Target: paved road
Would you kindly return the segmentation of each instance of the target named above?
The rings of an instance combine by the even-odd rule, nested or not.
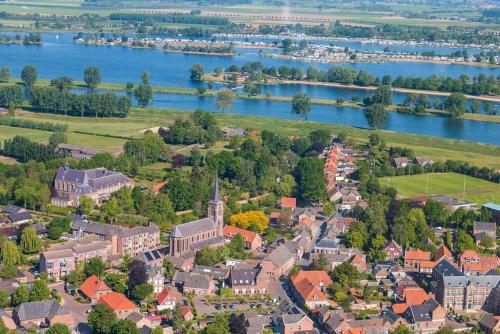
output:
[[[67,310],[74,316],[76,325],[76,329],[78,333],[90,334],[91,331],[87,324],[87,311],[91,309],[91,304],[82,304],[75,301],[73,296],[67,294],[64,290],[64,282],[60,282],[55,284],[50,285],[50,289],[56,289],[61,297],[61,303],[66,310]]]

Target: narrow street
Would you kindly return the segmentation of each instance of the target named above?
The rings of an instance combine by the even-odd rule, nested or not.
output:
[[[92,308],[91,304],[81,304],[74,300],[74,297],[66,293],[64,289],[64,282],[58,282],[60,283],[53,284],[49,286],[51,289],[55,289],[61,297],[61,305],[73,315],[75,319],[75,329],[77,333],[90,334],[91,331],[87,324],[87,311]]]

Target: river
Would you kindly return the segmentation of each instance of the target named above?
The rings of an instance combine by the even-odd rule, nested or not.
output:
[[[49,79],[63,75],[70,76],[77,80],[81,80],[85,66],[96,65],[101,69],[104,82],[124,83],[128,81],[138,83],[142,72],[147,69],[151,74],[151,84],[160,86],[195,87],[201,84],[188,79],[188,70],[193,63],[202,63],[207,71],[211,71],[217,67],[226,67],[234,63],[241,65],[250,61],[260,61],[267,66],[279,66],[283,65],[309,67],[311,63],[296,61],[282,60],[259,56],[256,49],[240,49],[241,55],[230,57],[189,55],[152,50],[134,49],[122,47],[89,46],[72,44],[73,34],[43,34],[44,45],[40,46],[0,46],[0,66],[10,66],[14,76],[19,76],[23,66],[30,64],[37,66],[40,78]],[[432,116],[421,116],[393,113],[389,113],[389,121],[384,129],[401,132],[481,142],[500,145],[500,124]],[[334,65],[364,69],[380,77],[386,74],[393,76],[427,76],[433,74],[439,74],[457,77],[464,73],[473,76],[482,73],[500,75],[500,70],[496,69],[468,66],[421,63],[369,63]],[[321,105],[313,105],[309,119],[315,121],[361,127],[368,127],[362,109]],[[307,93],[312,97],[334,99],[341,96],[349,101],[354,94],[361,98],[369,94],[364,91],[323,87],[292,85],[263,86],[263,94],[268,93],[277,96],[290,96],[299,91]],[[231,112],[250,115],[296,119],[290,112],[290,103],[249,100],[235,100]],[[216,112],[214,97],[204,97],[162,94],[156,94],[153,106],[183,109],[194,109],[199,108]],[[394,93],[394,103],[401,103],[405,95]],[[318,68],[328,69],[332,64],[315,63]]]

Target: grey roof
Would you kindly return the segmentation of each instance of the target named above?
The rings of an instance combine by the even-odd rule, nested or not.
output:
[[[81,223],[85,220],[83,215],[76,214],[74,213],[70,213],[68,216],[71,220],[73,224],[76,223]]]
[[[496,232],[496,223],[492,222],[493,223],[487,222],[479,222],[475,221],[474,224],[474,231],[478,230],[483,231],[489,231]]]
[[[215,183],[215,186],[214,195],[212,200],[209,202],[214,204],[218,204],[222,203],[220,196],[219,178],[217,173]]]
[[[57,259],[61,258],[65,258],[74,257],[73,252],[71,248],[67,249],[63,249],[53,250],[48,250],[42,253],[42,254],[46,260]]]
[[[229,270],[228,269],[213,267],[206,266],[196,265],[192,270],[191,272],[201,274],[207,275],[214,279],[220,280],[221,279],[225,279],[227,278],[229,274]]]
[[[469,279],[469,283],[471,286],[482,287],[489,287],[493,288],[498,286],[500,281],[500,273],[499,273],[494,270],[491,270],[484,275],[472,276]]]
[[[173,276],[172,279],[173,282],[177,282],[183,284],[186,279],[190,274],[185,272],[177,271],[176,271]]]
[[[212,217],[207,217],[198,220],[189,222],[182,224],[176,225],[172,233],[173,237],[185,237],[193,235],[204,232],[215,230],[216,226],[214,221]]]
[[[283,314],[282,317],[283,324],[288,325],[299,323],[303,318],[308,317],[304,314],[300,313],[296,314]]]
[[[415,323],[425,321],[432,321],[432,313],[439,304],[432,298],[423,304],[409,306],[407,310],[404,315],[404,317],[407,321],[411,323]]]
[[[484,313],[479,322],[480,325],[489,329],[493,329],[500,320],[488,313]]]
[[[321,239],[320,241],[316,243],[315,248],[328,248],[335,249],[339,248],[339,244],[334,240],[330,239]]]
[[[89,155],[95,155],[96,153],[96,152],[88,148],[74,145],[63,143],[62,143],[58,145],[58,148],[61,149],[80,151],[82,153]]]
[[[194,250],[199,250],[204,247],[210,246],[221,245],[225,242],[225,239],[221,236],[217,236],[215,237],[210,239],[206,239],[192,244],[191,246],[192,246]]]
[[[95,234],[100,235],[107,235],[108,232],[117,231],[121,228],[120,227],[111,225],[109,224],[104,224],[81,221],[75,221],[72,226],[72,230],[74,231],[78,231],[80,230],[85,233]]]
[[[293,254],[286,245],[282,244],[275,249],[269,254],[264,258],[271,261],[279,268],[282,267],[285,263],[292,259],[294,255]]]
[[[440,276],[444,278],[466,278],[466,275],[459,270],[455,267],[445,258],[444,258],[436,264],[433,269],[433,273],[436,272]]]
[[[14,309],[19,321],[23,321],[44,318],[51,320],[55,315],[62,315],[69,314],[69,312],[63,309],[54,299],[50,300],[30,302],[23,303],[19,305]]]
[[[116,233],[119,237],[123,238],[127,238],[142,234],[153,234],[159,232],[159,227],[155,224],[151,224],[147,226],[139,226],[131,228],[122,228],[118,230],[113,231],[112,233]]]
[[[143,319],[144,318],[140,313],[136,312],[131,312],[126,318],[127,320],[131,320],[132,322],[137,323]]]
[[[30,212],[20,212],[18,213],[12,213],[8,215],[9,220],[13,223],[30,220],[32,219],[32,216]]]
[[[443,205],[452,206],[457,206],[471,204],[475,204],[471,202],[466,200],[460,200],[449,196],[443,195],[434,195],[436,196],[431,196],[431,199],[438,202],[442,203]]]
[[[250,268],[252,269],[233,269],[231,272],[231,285],[233,286],[244,285],[255,284],[259,269],[255,268]]]
[[[82,171],[65,167],[60,167],[57,172],[55,179],[76,184],[78,186],[73,190],[71,192],[79,194],[90,194],[100,189],[118,185],[130,183],[130,179],[126,176],[120,173],[108,170],[105,168],[98,168]]]
[[[163,267],[161,266],[157,266],[145,265],[146,274],[150,277],[159,276],[163,276]]]
[[[189,275],[184,281],[183,288],[190,288],[203,289],[208,290],[210,287],[211,279],[204,275]]]
[[[8,214],[12,214],[22,212],[20,211],[25,211],[27,210],[23,208],[15,205],[9,204],[3,207],[3,212]]]
[[[383,319],[393,324],[399,319],[399,315],[395,314],[391,309],[387,309],[382,312],[382,315]]]

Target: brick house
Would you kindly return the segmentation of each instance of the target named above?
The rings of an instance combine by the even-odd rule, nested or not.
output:
[[[214,281],[205,275],[201,275],[195,274],[197,275],[188,275],[185,279],[182,287],[184,294],[190,293],[194,293],[195,296],[208,295],[214,293],[216,288]]]
[[[285,334],[291,334],[299,332],[308,332],[314,330],[314,323],[306,314],[300,313],[298,314],[283,314],[279,319],[280,333]]]
[[[497,238],[496,234],[496,230],[497,228],[496,223],[484,222],[476,222],[475,220],[473,227],[473,235],[477,244],[480,244],[481,240],[486,237],[490,238],[495,242]]]
[[[410,327],[414,332],[423,333],[432,333],[436,331],[440,328],[445,326],[446,312],[444,308],[434,299],[430,299],[422,304],[409,306],[405,313],[404,313],[403,317],[408,323]]]
[[[470,250],[465,250],[461,255],[459,261],[459,265],[463,272],[469,275],[480,275],[485,273],[492,269],[495,269],[500,266],[500,258],[496,256],[487,256],[479,255],[476,251]]]
[[[264,294],[269,292],[269,281],[265,273],[259,268],[247,268],[243,265],[239,265],[231,270],[230,277],[230,285],[232,290],[234,294]]]
[[[270,279],[278,280],[280,276],[288,273],[292,268],[294,264],[294,254],[285,244],[281,244],[263,259],[261,263],[261,267],[264,273],[268,275]]]
[[[294,289],[294,293],[300,304],[305,305],[312,309],[312,308],[323,305],[329,305],[329,300],[323,292],[325,288],[333,283],[328,274],[324,271],[300,271],[291,278],[292,285]]]
[[[231,240],[234,236],[238,234],[242,236],[245,241],[245,248],[248,250],[253,251],[262,246],[262,239],[260,235],[256,232],[243,229],[234,226],[226,225],[223,230],[224,237],[227,241]]]
[[[402,248],[397,242],[393,240],[388,240],[390,241],[387,241],[382,250],[386,255],[386,259],[392,261],[403,257],[403,250]]]
[[[115,292],[111,292],[102,296],[97,300],[97,304],[102,304],[107,306],[112,309],[115,313],[118,319],[124,319],[132,313],[137,311],[137,305],[130,301],[125,295]]]
[[[75,319],[70,313],[54,300],[50,300],[38,301],[22,303],[13,309],[13,319],[18,326],[25,328],[38,327],[43,324],[49,326],[60,323],[71,327],[75,325]]]
[[[418,269],[418,266],[421,261],[430,261],[431,257],[431,256],[430,252],[426,252],[421,250],[417,248],[418,249],[409,249],[405,251],[404,258],[404,268],[411,269],[409,268]]]
[[[168,288],[164,288],[162,292],[156,297],[156,306],[157,310],[162,311],[166,309],[170,309],[173,310],[177,301],[177,299]]]
[[[79,289],[80,293],[87,299],[91,301],[92,304],[95,304],[100,297],[113,291],[101,280],[96,276],[92,275],[83,282]]]

